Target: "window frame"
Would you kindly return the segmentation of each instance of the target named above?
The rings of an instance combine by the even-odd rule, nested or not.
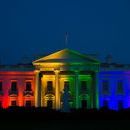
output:
[[[32,91],[32,82],[30,81],[26,81],[25,84],[25,91]],[[27,83],[30,83],[30,89],[27,89]]]
[[[116,94],[119,95],[123,95],[124,93],[124,84],[123,80],[119,80],[117,81],[116,90]],[[120,83],[121,83],[121,84],[120,85]]]
[[[102,82],[101,91],[103,95],[109,95],[110,93],[110,81],[107,79],[106,79],[102,80]],[[106,85],[106,83],[107,83],[107,84]]]
[[[17,106],[17,101],[15,100],[11,100],[11,102],[10,106],[14,107]],[[13,104],[15,101],[15,105]]]
[[[81,80],[80,83],[80,93],[83,94],[88,94],[88,84],[86,80]],[[85,86],[81,83],[85,82]]]
[[[15,92],[19,91],[18,90],[18,82],[15,80],[13,80],[12,82],[11,80],[10,91]],[[13,83],[16,83],[15,88],[14,90],[13,86],[14,88]]]
[[[53,90],[53,81],[47,81],[46,88],[47,93],[48,92],[52,92]],[[49,84],[50,83],[52,84]]]

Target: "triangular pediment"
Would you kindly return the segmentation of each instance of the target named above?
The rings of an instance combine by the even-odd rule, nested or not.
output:
[[[85,55],[79,53],[79,52],[68,49],[65,49],[58,51],[47,56],[46,56],[34,61],[33,63],[35,64],[36,63],[65,63],[63,62],[70,63],[80,63],[78,62],[83,63],[98,63],[100,62],[96,59],[92,57]]]

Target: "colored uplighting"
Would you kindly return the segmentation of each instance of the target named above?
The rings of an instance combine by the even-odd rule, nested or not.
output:
[[[32,88],[32,92],[36,91],[35,90],[34,85],[35,82],[34,79],[35,75],[34,77],[34,72],[32,71],[33,72],[27,71],[29,72],[12,71],[8,72],[10,71],[3,71],[5,72],[0,72],[0,80],[2,83],[2,89],[0,93],[0,99],[1,107],[6,108],[10,106],[11,106],[11,102],[16,101],[16,105],[19,106],[24,106],[26,101],[27,100],[31,100],[33,104],[34,100],[34,97],[31,95],[25,95],[24,97],[25,88],[27,80],[28,81],[32,82],[31,83]],[[11,93],[11,84],[14,80],[17,84],[16,89],[18,90],[16,91],[12,91]]]
[[[100,107],[103,107],[104,105],[104,101],[107,101],[108,103],[108,108],[116,110],[120,109],[119,108],[119,102],[122,102],[122,107],[124,108],[126,108],[130,107],[129,94],[130,94],[129,91],[130,87],[129,87],[130,85],[128,72],[122,71],[103,71],[105,72],[100,72],[99,75],[99,103]],[[109,93],[107,94],[103,94],[102,91],[102,84],[103,80],[108,80],[109,84]],[[122,81],[123,83],[123,92],[122,94],[118,94],[117,91],[117,85],[118,81]]]
[[[8,108],[10,106],[21,106],[19,107],[25,106],[46,107],[50,107],[58,110],[60,109],[68,110],[68,108],[74,108],[78,109],[82,108],[91,109],[96,108],[98,109],[102,107],[108,107],[109,109],[118,110],[122,108],[130,108],[130,71],[122,70],[100,70],[101,66],[99,61],[93,58],[89,57],[68,49],[63,50],[59,51],[50,55],[39,59],[33,62],[34,68],[32,65],[32,71],[0,71],[0,106],[4,108]],[[67,106],[66,109],[63,108]],[[64,96],[64,101],[63,99]]]

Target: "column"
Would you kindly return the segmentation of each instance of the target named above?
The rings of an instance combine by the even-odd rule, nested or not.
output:
[[[95,102],[94,107],[98,109],[99,107],[99,81],[98,83],[99,77],[99,73],[97,72],[95,72],[95,99],[94,97]]]
[[[59,70],[55,70],[54,73],[55,71],[55,105],[56,103],[55,107],[58,111],[60,108],[60,94],[59,81]]]
[[[40,80],[40,72],[41,71],[37,70],[35,72],[35,107],[40,107],[41,105],[41,93]]]
[[[76,109],[80,108],[79,107],[79,72],[77,71],[75,71],[75,84],[76,96]]]

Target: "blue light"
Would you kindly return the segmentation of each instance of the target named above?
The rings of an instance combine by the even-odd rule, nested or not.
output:
[[[98,87],[99,86],[98,90],[99,94],[99,106],[100,108],[104,106],[104,101],[107,100],[108,102],[108,107],[109,109],[118,110],[119,108],[119,102],[122,102],[122,107],[124,108],[126,108],[130,107],[130,99],[129,101],[130,97],[129,95],[130,87],[130,79],[128,71],[127,72],[125,71],[101,71],[103,72],[99,72],[99,83]],[[108,80],[109,82],[109,88],[110,90],[108,94],[103,94],[102,91],[102,84],[103,80]],[[123,92],[123,94],[118,94],[116,91],[117,87],[117,83],[120,79],[123,83],[124,94]]]

